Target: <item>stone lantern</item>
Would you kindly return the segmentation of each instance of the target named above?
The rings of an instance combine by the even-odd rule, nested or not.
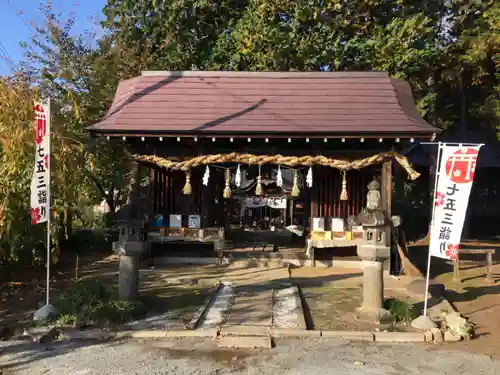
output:
[[[390,239],[391,229],[390,222],[387,217],[386,212],[381,208],[380,183],[374,180],[368,185],[367,204],[366,208],[362,210],[357,219],[363,227],[364,231],[363,243],[358,245],[357,252],[362,261],[363,273],[363,305],[357,310],[362,314],[373,320],[378,321],[382,320],[390,315],[388,311],[384,309],[384,292],[383,274],[384,262],[390,258]]]
[[[129,301],[137,299],[138,294],[139,278],[140,259],[145,249],[145,243],[143,239],[143,220],[134,219],[127,215],[125,219],[118,221],[119,233],[118,241],[113,243],[113,251],[120,256],[119,271],[119,293],[120,299]]]

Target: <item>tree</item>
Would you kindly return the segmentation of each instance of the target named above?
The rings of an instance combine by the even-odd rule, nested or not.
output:
[[[32,226],[29,211],[29,195],[26,188],[30,186],[31,177],[33,172],[34,154],[34,135],[31,124],[33,112],[33,101],[34,93],[21,79],[13,78],[0,80],[0,136],[0,255],[8,259],[16,259],[25,255],[30,258],[36,241],[43,238],[43,226]]]
[[[72,152],[60,159],[61,176],[65,178],[59,181],[60,200],[59,205],[74,210],[80,207],[99,203],[103,199],[107,202],[113,214],[117,206],[116,199],[120,197],[125,183],[124,178],[127,174],[123,145],[118,142],[110,142],[104,139],[92,139],[86,131],[86,127],[95,123],[105,114],[113,98],[116,87],[121,76],[116,63],[121,59],[118,50],[105,38],[101,39],[96,47],[92,45],[94,34],[72,36],[71,31],[74,24],[74,13],[63,23],[52,12],[52,8],[48,5],[41,8],[46,18],[46,26],[38,28],[30,47],[26,46],[28,59],[25,68],[31,79],[50,97],[55,109],[53,121],[65,134],[61,137],[61,152]],[[81,217],[84,213],[80,210],[77,214]]]

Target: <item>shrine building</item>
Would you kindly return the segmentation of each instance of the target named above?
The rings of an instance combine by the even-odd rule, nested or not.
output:
[[[401,154],[402,150],[420,141],[432,140],[440,130],[422,119],[417,109],[408,83],[391,77],[386,72],[326,72],[146,71],[139,76],[120,82],[111,108],[102,121],[88,128],[94,136],[111,138],[125,144],[130,154],[132,185],[127,214],[128,226],[139,228],[134,241],[143,241],[156,259],[162,262],[186,257],[192,259],[236,258],[238,253],[273,254],[296,253],[306,264],[315,261],[315,250],[331,249],[355,247],[363,235],[355,216],[365,207],[368,184],[375,179],[380,182],[381,205],[389,218],[393,215],[392,206],[393,177],[416,179],[419,175]]]

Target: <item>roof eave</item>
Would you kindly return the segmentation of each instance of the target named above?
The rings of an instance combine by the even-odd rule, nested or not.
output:
[[[349,132],[281,132],[272,131],[266,132],[240,132],[234,131],[230,132],[212,131],[203,131],[199,132],[187,131],[139,130],[115,129],[102,129],[91,127],[86,129],[93,135],[105,136],[154,137],[171,137],[175,136],[186,137],[237,137],[286,138],[322,138],[326,137],[333,138],[379,138],[383,137],[398,138],[431,138],[442,132],[440,128],[426,130],[403,132],[405,131],[389,132],[358,132],[360,131]]]

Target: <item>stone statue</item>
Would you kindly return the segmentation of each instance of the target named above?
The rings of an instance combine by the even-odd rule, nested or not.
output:
[[[380,189],[380,184],[378,181],[374,180],[373,181],[369,183],[368,187],[367,200],[367,204],[366,208],[372,210],[381,208],[380,207],[381,200]]]
[[[378,226],[386,224],[386,217],[385,213],[381,207],[380,183],[374,179],[368,186],[367,201],[366,209],[365,207],[357,216],[357,220],[361,225],[366,226]]]

